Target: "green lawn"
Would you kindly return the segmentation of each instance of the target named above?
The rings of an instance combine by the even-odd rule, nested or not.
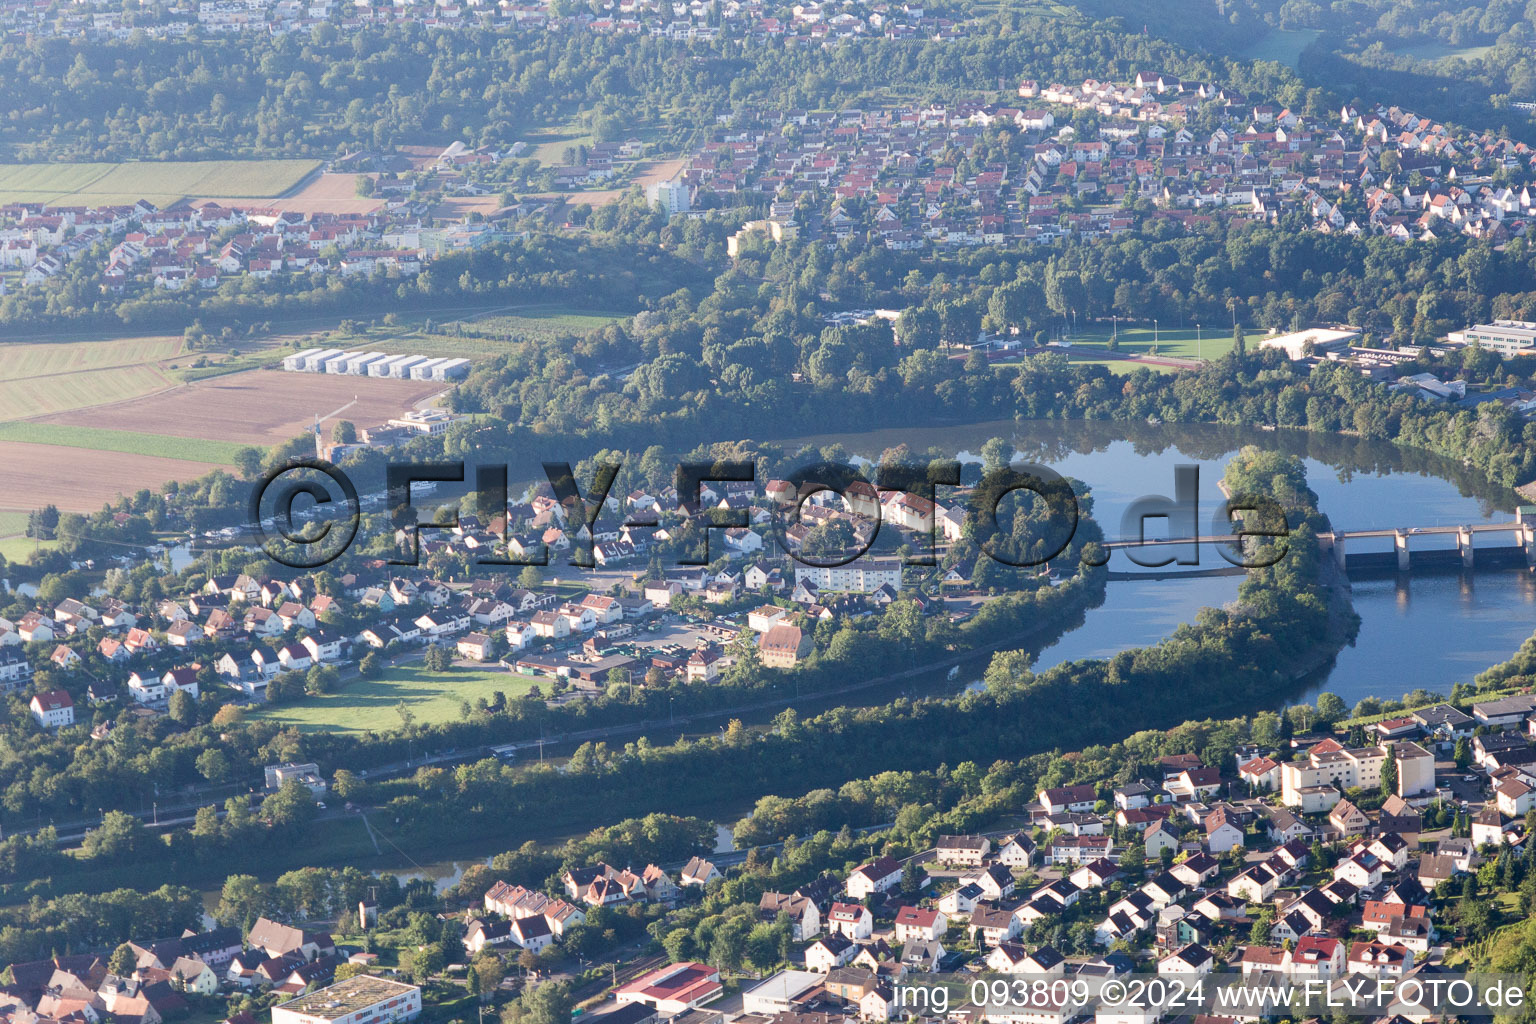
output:
[[[1175,367],[1158,364],[1151,364],[1133,360],[1098,358],[1071,358],[1073,364],[1100,365],[1106,367],[1112,374],[1125,375],[1134,372],[1139,369],[1147,369],[1161,373],[1172,373],[1176,371]]]
[[[22,535],[16,535],[0,539],[0,556],[8,562],[21,563],[26,562],[35,550],[48,550],[57,546],[58,541],[35,541]]]
[[[1129,354],[1152,355],[1154,346],[1158,355],[1185,358],[1202,358],[1209,360],[1221,357],[1231,350],[1234,341],[1229,328],[1207,328],[1200,330],[1197,342],[1197,329],[1192,326],[1182,329],[1165,325],[1157,328],[1121,326],[1118,331],[1118,351]],[[1074,330],[1068,337],[1075,355],[1092,356],[1092,350],[1107,348],[1112,325],[1095,324]],[[1258,338],[1249,332],[1249,349],[1256,343]]]
[[[302,731],[382,732],[400,729],[401,720],[396,708],[401,701],[406,701],[419,724],[458,721],[460,702],[484,697],[489,701],[498,689],[511,700],[527,692],[538,680],[495,667],[479,668],[457,667],[446,673],[428,672],[419,662],[389,668],[380,679],[354,681],[333,695],[303,698],[297,703],[261,708],[252,717],[298,727]]]
[[[44,444],[211,463],[233,464],[236,452],[246,446],[232,442],[47,423],[25,422],[0,423],[0,441]]]
[[[9,537],[24,533],[27,525],[28,513],[17,510],[0,510],[0,537]]]
[[[1319,36],[1319,30],[1306,29],[1290,30],[1277,29],[1268,32],[1238,54],[1241,59],[1273,61],[1296,69],[1301,52]]]
[[[553,331],[573,333],[583,333],[625,319],[627,314],[620,313],[598,312],[563,306],[551,306],[539,308],[528,308],[502,314],[493,314],[472,319],[469,323],[477,329],[521,333],[531,333],[537,331]]]
[[[393,326],[376,325],[360,336],[334,332],[325,339],[325,344],[346,347],[366,347],[391,354],[419,354],[431,357],[473,357],[497,354],[507,349],[509,342],[502,337],[486,338],[454,335],[452,326],[456,321],[435,320],[431,332],[425,329],[426,316],[413,316],[406,322]],[[566,335],[583,335],[592,330],[626,319],[631,313],[599,311],[556,304],[514,307],[462,320],[465,330],[508,335],[515,339],[547,340]]]
[[[1409,44],[1391,48],[1390,52],[1429,62],[1438,62],[1456,58],[1472,61],[1481,60],[1493,47],[1486,45],[1456,47],[1446,43],[1437,41]]]
[[[565,162],[565,152],[568,148],[593,145],[596,140],[576,127],[570,126],[565,128],[531,134],[522,139],[531,149],[522,157],[538,160],[542,166],[562,166]]]

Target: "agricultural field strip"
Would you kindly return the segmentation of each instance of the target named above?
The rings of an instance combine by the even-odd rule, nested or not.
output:
[[[101,205],[129,204],[138,198],[175,201],[191,194],[215,199],[274,198],[294,188],[321,165],[315,160],[136,162],[116,164],[0,164],[0,198],[61,202],[68,197]]]
[[[0,440],[32,444],[115,452],[132,455],[145,455],[193,462],[231,464],[237,451],[246,446],[234,442],[156,434],[54,424],[15,422],[0,422]]]
[[[181,355],[184,343],[179,337],[162,336],[144,338],[98,341],[15,343],[0,345],[0,380],[17,380],[65,373],[119,368],[156,362]]]
[[[100,371],[88,370],[29,380],[0,380],[0,406],[13,421],[113,404],[164,390],[176,382],[153,364],[141,364],[120,369]]]

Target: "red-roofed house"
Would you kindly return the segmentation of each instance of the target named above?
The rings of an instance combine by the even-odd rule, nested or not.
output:
[[[905,943],[914,939],[921,941],[935,940],[942,937],[947,928],[947,917],[935,910],[909,906],[903,906],[897,912],[894,925],[897,942]]]
[[[74,721],[74,704],[69,694],[62,690],[52,690],[32,696],[30,706],[32,716],[44,729],[56,729],[72,725]]]

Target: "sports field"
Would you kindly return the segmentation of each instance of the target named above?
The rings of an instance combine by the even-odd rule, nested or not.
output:
[[[374,680],[355,680],[335,693],[318,697],[305,697],[296,703],[262,708],[250,716],[306,731],[379,732],[398,730],[402,724],[396,708],[402,700],[406,702],[419,725],[459,720],[461,701],[473,703],[482,696],[489,702],[499,690],[510,700],[518,698],[540,681],[496,667],[486,668],[456,667],[447,673],[429,672],[417,662],[389,668],[381,678]],[[547,694],[550,680],[542,680]]]
[[[41,202],[59,205],[127,205],[143,198],[163,208],[188,196],[223,199],[276,197],[293,188],[320,166],[316,160],[228,160],[108,163],[0,164],[0,202]]]
[[[1118,329],[1117,351],[1126,354],[1149,355],[1155,354],[1169,357],[1210,360],[1222,357],[1233,347],[1233,338],[1229,327],[1198,330],[1193,326],[1182,328],[1162,326],[1132,327],[1121,325]],[[1071,344],[1072,354],[1092,359],[1108,347],[1112,326],[1103,324],[1095,324],[1070,331],[1067,339]],[[1258,339],[1249,331],[1249,349]]]

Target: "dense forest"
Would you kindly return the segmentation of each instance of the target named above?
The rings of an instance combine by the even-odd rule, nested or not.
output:
[[[24,160],[200,159],[245,156],[332,156],[357,149],[464,141],[472,145],[508,146],[535,127],[556,125],[579,115],[600,139],[648,128],[679,145],[715,122],[718,113],[744,104],[833,108],[869,100],[869,84],[935,99],[989,92],[1025,76],[1047,79],[1130,78],[1139,67],[1157,67],[1193,80],[1217,81],[1295,106],[1323,102],[1275,64],[1252,68],[1225,58],[1193,55],[1157,38],[1128,33],[1122,23],[1030,17],[1009,12],[994,16],[959,40],[848,40],[828,49],[726,39],[709,44],[639,36],[469,28],[441,33],[413,24],[343,33],[326,24],[306,36],[240,36],[159,40],[137,33],[125,39],[42,38],[0,41],[0,80],[13,84],[0,99],[0,146],[10,158]]]

